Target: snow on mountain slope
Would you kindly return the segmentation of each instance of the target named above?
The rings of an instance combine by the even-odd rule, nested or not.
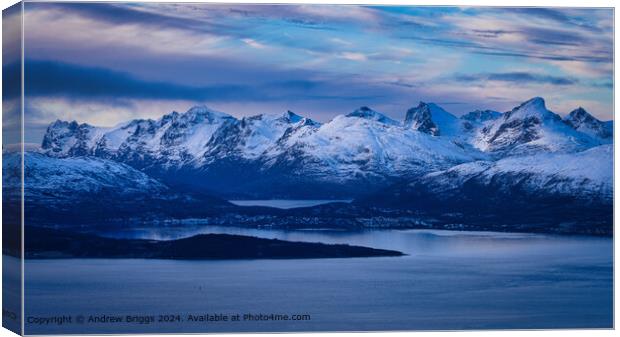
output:
[[[274,116],[259,115],[242,119],[241,124],[243,141],[238,146],[239,150],[246,158],[253,159],[258,157],[262,154],[280,138],[288,127],[291,121],[287,116],[279,116],[274,118]],[[296,117],[296,115],[291,115]]]
[[[229,115],[201,106],[196,106],[182,114],[175,112],[165,115],[157,120],[134,120],[109,128],[98,128],[85,124],[58,121],[50,125],[44,137],[42,148],[50,155],[60,157],[80,155],[92,155],[135,164],[140,161],[165,167],[178,167],[191,163],[195,165],[205,164],[205,157],[217,157],[212,155],[224,146],[231,153],[246,159],[255,159],[277,142],[290,127],[302,122],[309,125],[320,125],[315,122],[297,115],[289,111],[282,115],[259,115],[237,119]],[[218,135],[220,144],[214,141],[214,135]],[[225,133],[225,139],[220,138]]]
[[[95,155],[100,157],[116,159],[131,158],[156,160],[163,159],[168,165],[185,161],[188,157],[198,157],[204,154],[207,144],[217,129],[226,124],[237,121],[233,116],[212,110],[204,106],[196,106],[181,114],[175,112],[165,115],[157,120],[134,120],[109,128],[99,128],[84,124],[79,125],[75,122],[65,122],[57,121],[49,126],[43,140],[42,147],[48,154],[60,157],[76,155]]]
[[[594,117],[581,107],[580,107],[570,112],[564,119],[564,122],[573,128],[578,131],[599,139],[606,143],[613,141],[613,122],[603,122]]]
[[[289,129],[293,129],[302,125],[318,126],[319,124],[311,120],[300,116],[290,111],[288,111],[282,115],[265,115],[265,114],[248,117],[244,117],[240,122],[238,126],[238,134],[235,149],[238,156],[248,160],[254,160],[265,154],[269,150],[282,138]]]
[[[90,157],[56,158],[43,154],[31,152],[24,152],[24,187],[26,198],[31,198],[40,202],[46,201],[53,202],[58,202],[66,198],[73,199],[86,195],[92,195],[103,192],[119,195],[150,195],[162,193],[168,191],[167,187],[139,171],[134,169],[127,165],[103,159]],[[20,188],[20,177],[17,171],[10,169],[21,165],[21,158],[20,153],[4,153],[3,158],[3,170],[9,174],[3,175],[3,185],[8,188]]]
[[[577,153],[546,153],[527,156],[505,158],[495,162],[479,161],[458,165],[444,171],[432,172],[413,184],[418,185],[424,185],[438,195],[458,194],[466,183],[471,183],[475,181],[477,185],[486,186],[497,184],[499,188],[508,190],[517,187],[532,194],[550,194],[576,197],[586,201],[598,200],[610,203],[613,197],[613,146],[609,144],[599,146]]]
[[[108,221],[126,221],[180,219],[194,217],[206,217],[235,207],[228,202],[205,193],[195,193],[181,192],[165,185],[144,173],[124,164],[105,159],[85,156],[59,158],[40,153],[24,152],[24,202],[25,212],[29,224],[44,225],[48,224],[77,225],[95,224],[100,225]],[[21,188],[19,171],[15,169],[21,165],[21,157],[19,152],[3,152],[3,202],[15,205],[21,202],[20,194]]]
[[[185,113],[178,116],[178,118],[173,118],[168,127],[157,143],[157,136],[151,144],[156,150],[161,146],[166,146],[174,149],[175,159],[182,160],[184,155],[190,155],[194,157],[198,157],[204,153],[206,145],[210,140],[212,135],[223,125],[235,122],[235,118],[227,114],[216,111],[203,106],[198,106],[192,108]]]
[[[284,144],[279,155],[268,161],[269,165],[305,160],[304,173],[319,176],[331,180],[352,180],[360,178],[409,176],[479,158],[446,139],[436,137],[404,127],[399,123],[380,113],[365,106],[347,115],[341,115],[300,137],[293,138]]]
[[[416,215],[429,220],[430,224],[434,223],[449,229],[468,229],[502,231],[576,233],[595,235],[611,235],[613,231],[613,146],[607,143],[578,153],[538,153],[533,155],[508,157],[497,161],[478,161],[461,164],[448,169],[430,173],[404,184],[395,184],[377,192],[355,200],[353,204],[360,207],[368,207],[377,212],[385,211],[394,214]]]
[[[85,155],[92,149],[101,138],[107,129],[103,128],[97,128],[87,124],[79,124],[75,121],[69,122],[57,120],[49,126],[42,142],[42,148],[47,149],[56,156],[64,157],[74,155]]]
[[[450,228],[474,228],[486,230],[500,230],[538,232],[579,233],[602,235],[610,235],[613,231],[613,148],[611,143],[575,153],[543,153],[505,158],[497,161],[478,161],[461,164],[446,170],[437,171],[403,184],[396,184],[354,201],[355,205],[369,207],[379,210],[388,210],[392,213],[418,214],[438,222],[451,224]]]
[[[543,98],[537,97],[527,101],[481,128],[473,138],[472,143],[475,147],[483,151],[499,153],[503,155],[518,155],[532,153],[539,151],[559,152],[580,151],[602,143],[585,134],[575,130],[562,121],[561,117],[547,109]]]

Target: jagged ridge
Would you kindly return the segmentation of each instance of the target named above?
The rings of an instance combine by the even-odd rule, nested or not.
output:
[[[49,126],[41,146],[45,153],[54,157],[94,156],[127,164],[174,186],[191,187],[221,195],[244,195],[255,198],[270,190],[273,197],[307,197],[311,196],[350,197],[402,180],[413,179],[430,172],[477,160],[495,160],[516,155],[525,155],[543,152],[576,152],[610,142],[609,134],[599,130],[606,130],[606,124],[581,111],[573,112],[564,120],[546,108],[544,99],[536,97],[505,113],[486,110],[473,111],[458,118],[435,104],[423,102],[407,111],[402,123],[367,107],[362,107],[346,115],[341,115],[323,124],[288,111],[280,115],[257,115],[239,119],[203,106],[194,107],[185,113],[173,112],[156,120],[135,120],[110,128],[99,128],[75,122],[56,121]]]

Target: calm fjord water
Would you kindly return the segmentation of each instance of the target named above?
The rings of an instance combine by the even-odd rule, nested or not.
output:
[[[426,230],[349,232],[319,231],[287,231],[193,226],[181,228],[144,228],[106,233],[114,236],[168,239],[209,232],[241,234],[298,241],[342,243],[400,250],[410,255],[402,257],[290,260],[191,261],[87,259],[45,260],[26,261],[26,317],[58,315],[156,315],[163,314],[180,315],[184,322],[140,324],[136,323],[95,323],[52,325],[26,324],[26,333],[72,333],[259,331],[344,330],[597,328],[612,328],[612,271],[613,247],[611,238],[577,237],[479,232],[430,231]],[[306,321],[187,322],[187,315],[218,314],[307,314],[312,318]]]

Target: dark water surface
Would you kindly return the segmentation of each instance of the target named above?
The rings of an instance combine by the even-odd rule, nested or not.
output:
[[[331,203],[336,202],[349,202],[353,201],[349,199],[343,200],[299,200],[277,199],[269,199],[267,200],[228,200],[232,203],[239,206],[263,206],[283,209],[287,209],[303,207],[308,207]]]
[[[143,228],[116,231],[109,236],[169,239],[204,233],[233,233],[288,240],[351,244],[399,250],[410,255],[404,257],[292,260],[188,261],[100,259],[32,260],[26,261],[26,317],[72,316],[74,321],[66,325],[26,323],[26,333],[78,333],[270,331],[331,330],[523,329],[536,328],[612,328],[612,275],[613,243],[610,238],[577,237],[481,232],[432,231],[428,230],[348,232],[328,231],[291,231],[193,226],[180,228]],[[256,314],[309,315],[311,320],[215,322],[187,322],[188,315],[219,314]],[[145,324],[123,322],[119,323],[75,323],[75,317],[91,315],[154,315],[156,322]],[[183,322],[157,322],[160,314],[179,315]]]

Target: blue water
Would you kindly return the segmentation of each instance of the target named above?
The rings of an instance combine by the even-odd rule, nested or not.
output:
[[[27,318],[55,315],[180,315],[185,322],[140,324],[134,323],[95,323],[52,325],[26,324],[26,333],[78,333],[282,331],[387,330],[579,328],[612,328],[612,239],[604,238],[474,232],[432,231],[428,230],[348,232],[328,231],[287,231],[193,226],[184,228],[144,228],[114,232],[115,236],[168,239],[209,232],[242,234],[299,241],[337,242],[400,250],[410,255],[402,257],[294,260],[183,261],[112,259],[32,260],[26,261],[25,308]],[[187,314],[308,314],[312,319],[305,321],[187,322]]]
[[[303,207],[308,207],[337,202],[344,202],[348,203],[353,200],[299,200],[277,199],[269,199],[267,200],[230,200],[230,202],[236,205],[241,206],[263,206],[283,209],[287,209]]]

